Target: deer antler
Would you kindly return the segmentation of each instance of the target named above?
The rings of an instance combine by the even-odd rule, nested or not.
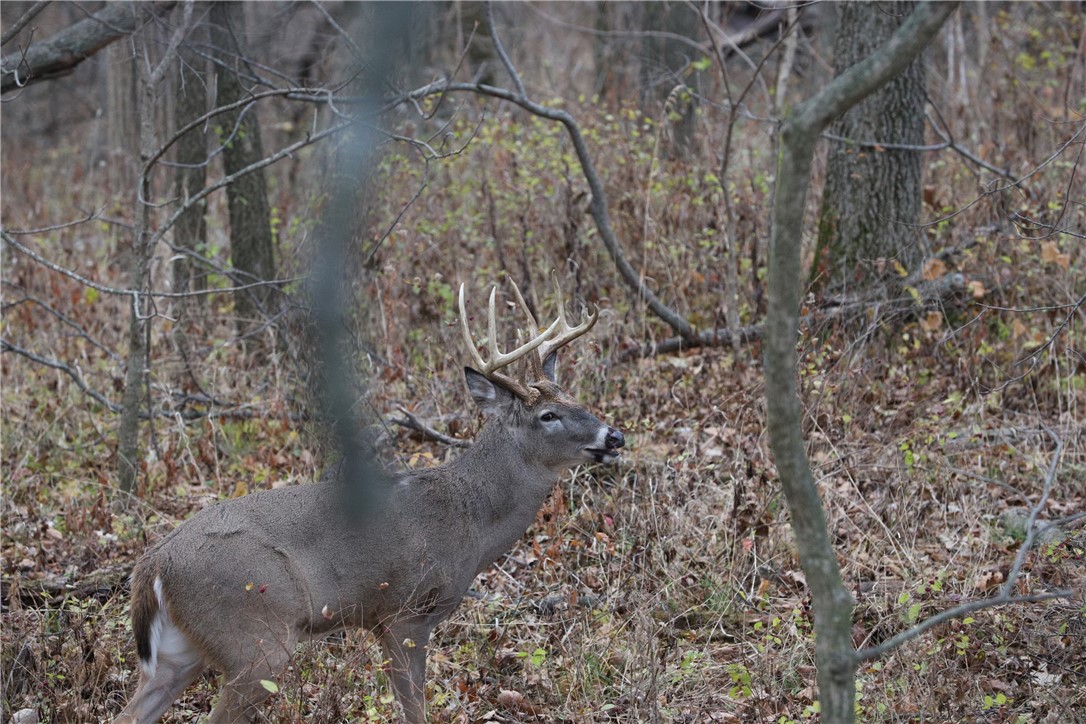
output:
[[[459,307],[462,332],[473,362],[484,375],[503,384],[524,400],[532,402],[538,393],[530,388],[528,383],[514,379],[498,371],[518,360],[527,357],[533,373],[542,379],[542,364],[551,353],[588,332],[598,319],[598,308],[594,309],[579,325],[571,326],[566,319],[561,288],[555,275],[554,279],[558,300],[558,318],[541,333],[534,317],[515,283],[510,280],[517,301],[528,321],[529,340],[511,352],[503,353],[497,348],[497,329],[495,307],[496,286],[492,288],[488,306],[488,327],[487,348],[490,360],[483,359],[472,338],[466,310],[464,284],[459,287]]]

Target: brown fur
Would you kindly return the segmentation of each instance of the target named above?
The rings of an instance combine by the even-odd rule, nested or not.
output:
[[[150,661],[152,656],[151,643],[151,625],[159,609],[153,585],[156,574],[152,560],[144,557],[135,568],[132,575],[131,592],[131,611],[133,630],[136,642],[137,652],[141,661]]]

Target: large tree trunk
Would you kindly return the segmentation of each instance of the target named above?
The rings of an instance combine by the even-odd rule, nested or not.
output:
[[[227,187],[231,237],[232,264],[237,273],[236,282],[246,284],[275,278],[273,243],[265,174],[262,169],[242,176]],[[242,41],[245,35],[244,2],[214,2],[210,11],[211,39],[218,61],[216,68],[218,91],[217,104],[224,105],[240,100],[248,94],[247,65]],[[255,104],[240,110],[220,115],[224,146],[223,159],[226,174],[233,174],[264,158]],[[269,286],[259,286],[237,292],[234,296],[239,335],[253,330],[256,321],[273,312],[274,290]]]
[[[912,272],[922,257],[916,227],[922,195],[921,182],[921,152],[856,145],[841,141],[831,141],[820,216],[817,251],[811,277],[837,291],[858,287],[868,288],[896,275],[893,259]],[[899,76],[838,119],[829,130],[832,135],[858,142],[920,146],[924,141],[925,71],[922,58],[917,56]],[[834,49],[834,67],[838,76],[884,44],[914,8],[914,2],[841,3]]]

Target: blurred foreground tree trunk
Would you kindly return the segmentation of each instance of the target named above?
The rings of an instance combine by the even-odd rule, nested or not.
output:
[[[915,228],[922,198],[922,160],[920,151],[880,148],[852,144],[847,141],[918,146],[923,144],[925,120],[925,67],[922,57],[916,57],[900,75],[839,118],[830,128],[830,133],[849,141],[831,140],[818,229],[818,241],[811,279],[838,292],[852,288],[869,288],[898,275],[891,260],[897,260],[905,270],[913,271],[923,256]],[[902,24],[916,4],[912,2],[840,3],[834,50],[834,66],[837,77],[882,46]]]
[[[229,209],[232,263],[237,275],[238,286],[276,278],[271,221],[265,173],[260,169],[238,178],[226,188]],[[247,63],[243,41],[245,34],[244,3],[216,1],[210,9],[211,42],[216,56],[217,103],[220,107],[241,100],[249,94],[251,84],[246,81]],[[219,116],[225,174],[231,175],[264,158],[256,107],[250,105]],[[254,329],[256,321],[273,313],[274,291],[270,286],[260,286],[234,292],[238,334],[243,335]]]

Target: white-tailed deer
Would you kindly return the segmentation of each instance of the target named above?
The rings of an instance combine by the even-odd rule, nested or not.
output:
[[[141,671],[139,687],[116,722],[155,722],[207,666],[223,671],[223,686],[210,722],[250,721],[270,690],[261,682],[274,681],[285,668],[298,643],[348,627],[365,627],[374,633],[389,660],[391,682],[408,723],[425,723],[425,660],[431,630],[454,611],[475,577],[525,533],[563,470],[581,463],[614,461],[625,441],[622,433],[597,419],[554,384],[555,350],[589,331],[599,315],[596,311],[575,327],[567,323],[560,291],[558,319],[541,333],[515,285],[515,298],[527,316],[531,338],[509,354],[497,350],[494,290],[489,299],[487,346],[490,358],[484,361],[471,338],[461,284],[459,302],[464,337],[477,370],[465,367],[467,387],[489,418],[470,448],[447,466],[379,476],[374,509],[359,517],[343,504],[342,489],[353,482],[337,480],[262,491],[212,506],[193,516],[145,554],[133,570],[131,612]],[[527,359],[529,374],[518,380],[499,371],[521,358]]]

